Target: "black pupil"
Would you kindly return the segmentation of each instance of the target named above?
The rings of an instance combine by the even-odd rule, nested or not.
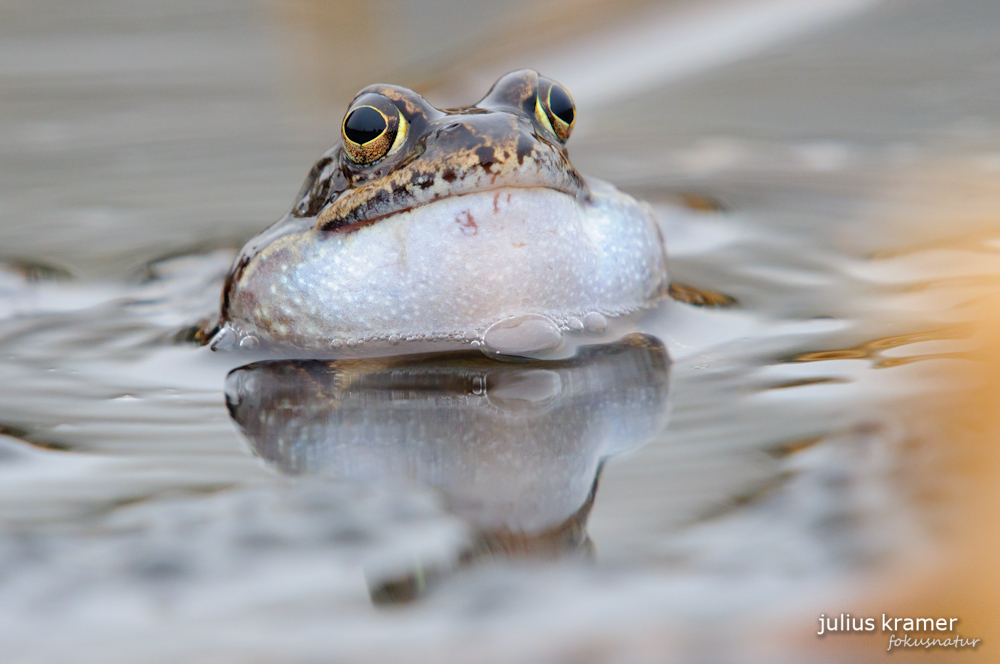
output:
[[[549,97],[549,106],[551,113],[568,125],[573,123],[575,113],[573,104],[567,92],[561,86],[553,85],[550,90]]]
[[[344,131],[347,138],[358,144],[364,144],[376,138],[384,132],[387,126],[383,115],[371,107],[361,107],[352,111],[348,116],[344,124]]]

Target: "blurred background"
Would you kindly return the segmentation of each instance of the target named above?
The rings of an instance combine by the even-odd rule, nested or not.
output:
[[[1000,5],[992,0],[525,0],[502,2],[433,0],[0,0],[0,273],[0,475],[1,642],[17,661],[225,662],[400,661],[591,662],[847,662],[883,658],[886,635],[815,638],[818,614],[958,616],[965,636],[985,639],[979,651],[895,653],[901,659],[993,661],[1000,596],[988,553],[996,547],[996,313],[1000,258]],[[575,166],[653,203],[664,220],[674,280],[731,297],[739,306],[718,312],[674,304],[653,327],[673,357],[670,426],[663,437],[606,465],[588,523],[598,562],[594,569],[526,566],[462,576],[425,603],[387,611],[374,609],[360,568],[404,540],[429,559],[451,557],[465,531],[438,499],[421,492],[383,495],[368,487],[300,488],[255,461],[224,410],[223,370],[189,347],[170,346],[183,328],[210,314],[232,250],[286,212],[314,160],[336,140],[344,111],[357,90],[376,81],[409,86],[439,107],[472,104],[503,72],[529,66],[564,84],[577,100],[579,122],[568,147]],[[346,524],[342,540],[325,533],[330,523]]]
[[[802,185],[814,192],[832,171],[853,195],[893,185],[901,166],[912,172],[926,148],[951,156],[957,150],[975,149],[985,169],[996,163],[997,91],[996,7],[990,2],[835,0],[742,0],[464,2],[424,1],[327,2],[316,0],[277,2],[4,1],[0,8],[0,169],[1,241],[6,253],[47,258],[82,274],[104,277],[126,273],[163,249],[243,238],[284,213],[313,160],[333,142],[346,105],[358,89],[374,81],[408,85],[440,106],[473,103],[505,71],[529,65],[565,84],[578,100],[580,123],[570,149],[579,168],[633,189],[698,188],[706,175],[737,205],[784,193],[754,186],[764,177],[780,188]]]

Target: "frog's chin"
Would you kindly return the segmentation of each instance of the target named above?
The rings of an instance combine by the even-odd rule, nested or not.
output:
[[[230,286],[226,316],[232,331],[258,342],[324,350],[405,340],[482,343],[491,327],[506,321],[529,321],[525,329],[546,344],[587,314],[616,315],[636,310],[661,295],[666,284],[665,251],[652,209],[607,185],[589,204],[583,205],[574,197],[548,188],[506,187],[446,198],[380,219],[351,233],[324,233],[313,229],[282,236],[253,256]]]

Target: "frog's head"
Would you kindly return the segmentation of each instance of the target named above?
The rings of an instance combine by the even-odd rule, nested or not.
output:
[[[291,213],[297,217],[315,217],[317,230],[347,232],[392,214],[449,197],[505,187],[547,187],[585,200],[589,192],[581,177],[570,164],[564,146],[575,124],[575,107],[569,94],[560,84],[529,69],[512,72],[499,79],[483,99],[469,107],[439,110],[408,88],[379,84],[363,88],[351,103],[342,123],[340,143],[329,150],[314,166]]]
[[[222,299],[222,323],[244,346],[263,342],[319,349],[406,339],[475,343],[494,324],[524,315],[545,318],[545,344],[590,312],[614,315],[634,310],[658,296],[666,279],[663,241],[650,208],[596,179],[585,179],[570,165],[565,146],[575,124],[576,108],[564,87],[528,69],[503,75],[477,104],[463,108],[437,109],[409,89],[379,84],[363,89],[349,106],[341,126],[341,140],[315,164],[290,213],[243,246],[227,278]]]

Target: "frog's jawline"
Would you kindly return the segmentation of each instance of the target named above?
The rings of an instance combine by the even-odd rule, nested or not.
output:
[[[350,234],[392,216],[409,212],[451,199],[494,191],[500,191],[504,189],[547,189],[577,200],[578,204],[584,205],[590,203],[590,197],[588,193],[584,198],[553,186],[541,185],[522,186],[506,184],[453,195],[449,195],[406,207],[397,208],[370,218],[354,222],[328,230],[320,230],[324,233],[337,234]]]

